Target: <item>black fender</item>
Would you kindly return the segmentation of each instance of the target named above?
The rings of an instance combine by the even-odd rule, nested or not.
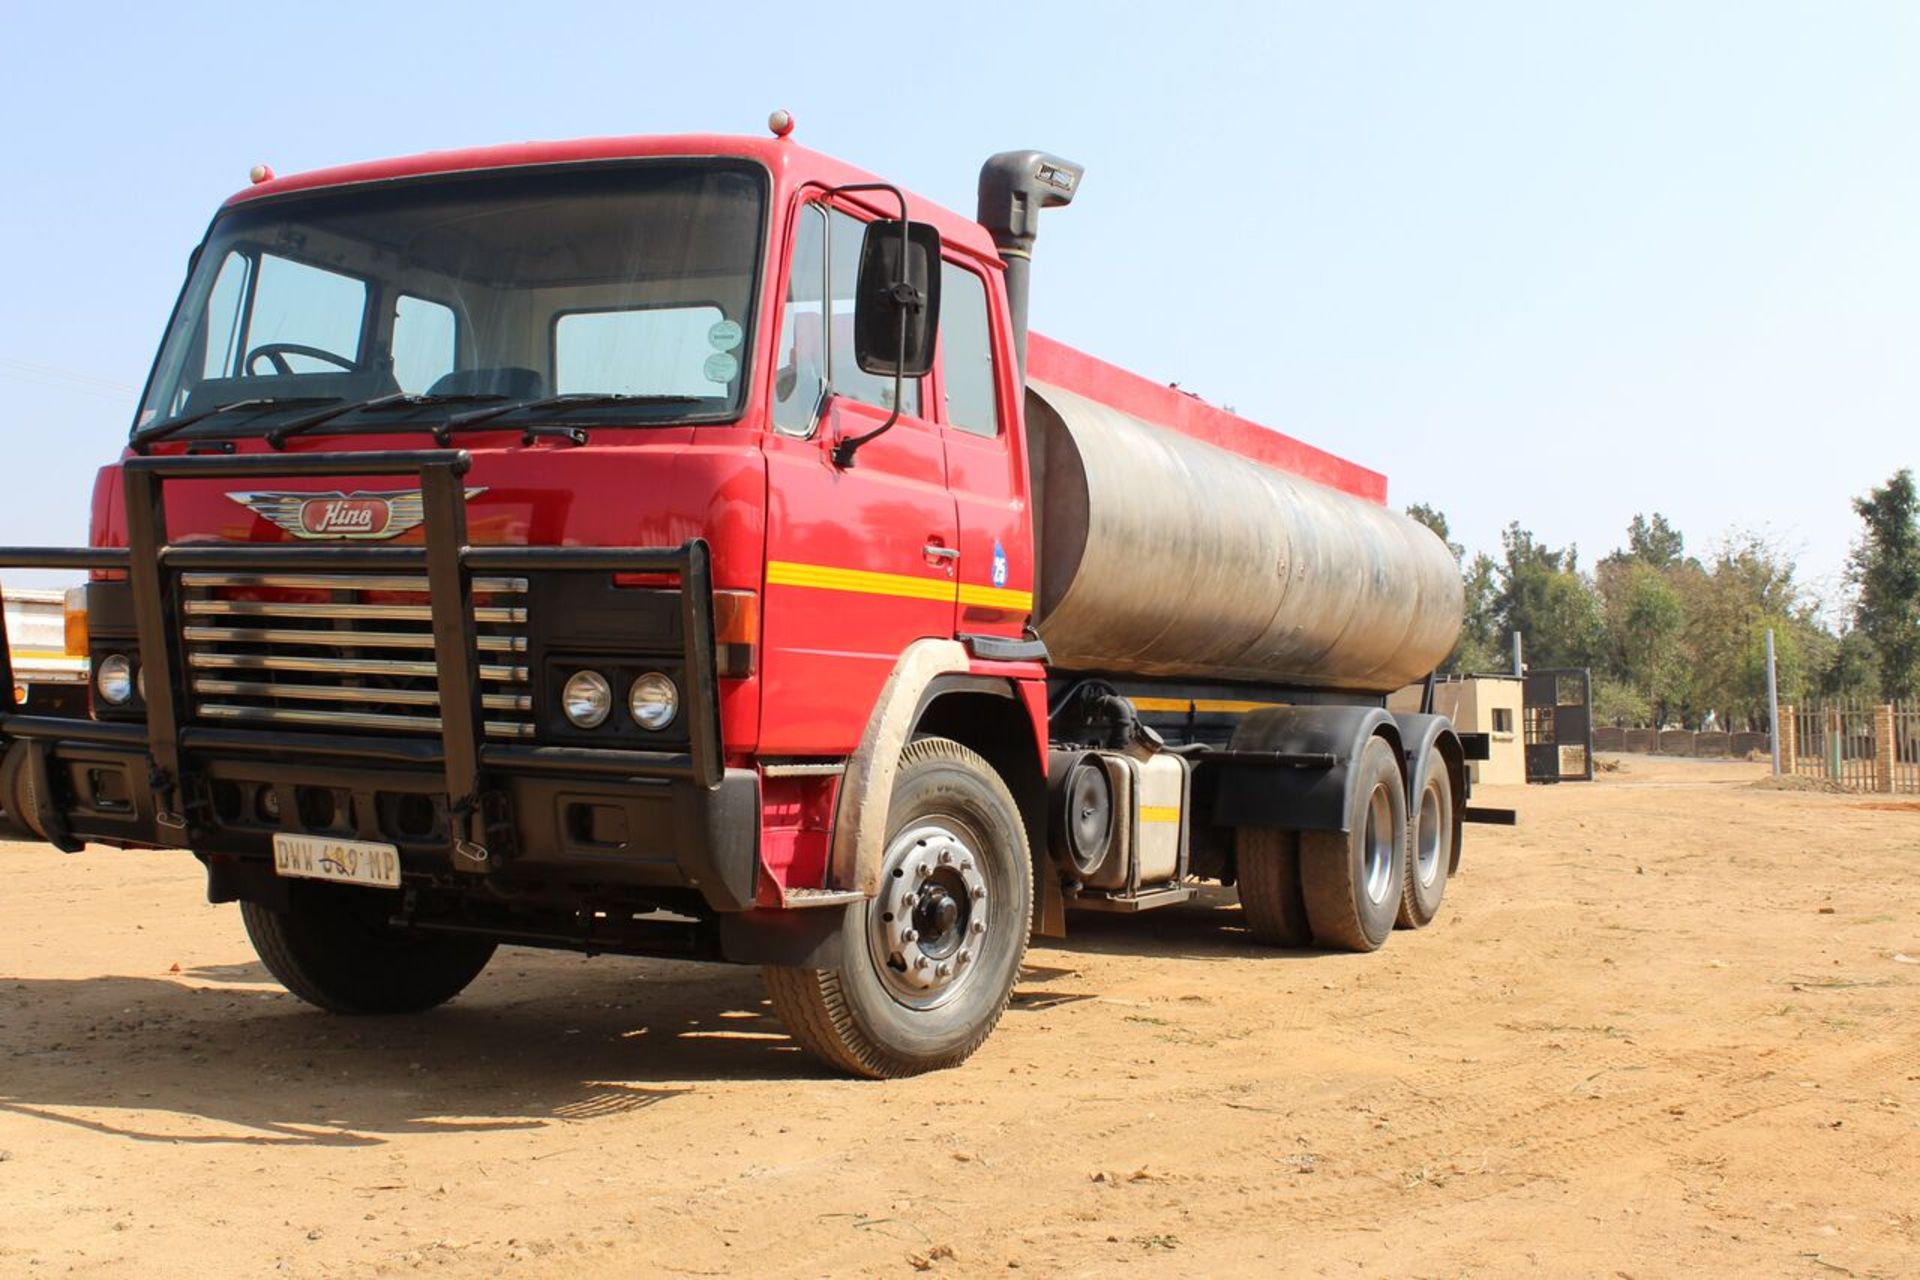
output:
[[[1446,716],[1419,713],[1401,713],[1394,717],[1400,730],[1408,786],[1409,812],[1413,811],[1414,802],[1433,767],[1447,767],[1453,796],[1452,842],[1449,875],[1457,871],[1461,855],[1463,826],[1468,790],[1465,749],[1459,734]]]
[[[1265,708],[1245,715],[1225,752],[1195,756],[1196,790],[1206,806],[1207,820],[1220,827],[1268,827],[1292,830],[1348,831],[1353,782],[1351,765],[1374,736],[1387,739],[1406,774],[1401,728],[1395,717],[1380,706],[1308,705]]]

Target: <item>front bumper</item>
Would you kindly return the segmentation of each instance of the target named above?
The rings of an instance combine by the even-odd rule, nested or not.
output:
[[[745,911],[753,902],[758,863],[759,787],[752,771],[725,769],[721,755],[708,548],[698,539],[674,548],[468,547],[463,476],[470,463],[465,451],[132,458],[123,465],[129,545],[126,549],[0,550],[0,567],[122,571],[127,575],[139,650],[147,675],[144,724],[29,715],[14,703],[3,627],[0,644],[0,823],[68,849],[89,841],[193,849],[211,864],[264,865],[276,829],[384,841],[399,846],[407,877],[484,879],[501,891],[536,886],[577,894],[598,889],[691,890],[710,911]],[[423,573],[430,596],[441,727],[437,738],[378,737],[192,724],[183,668],[178,579],[183,571]],[[472,598],[475,575],[542,572],[669,573],[679,581],[686,750],[650,751],[507,744],[485,741]],[[161,490],[168,479],[280,478],[297,476],[418,475],[427,516],[424,546],[167,544]]]

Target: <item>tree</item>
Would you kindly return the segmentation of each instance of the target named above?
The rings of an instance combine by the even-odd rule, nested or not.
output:
[[[1471,564],[1465,564],[1465,547],[1451,540],[1448,520],[1442,512],[1428,504],[1416,503],[1406,508],[1406,514],[1432,531],[1446,544],[1457,563],[1462,563],[1464,610],[1462,629],[1451,653],[1438,669],[1443,673],[1489,671],[1498,664],[1500,648],[1494,609],[1496,590],[1494,583],[1495,564],[1485,553],[1476,555]]]
[[[1680,532],[1672,526],[1662,514],[1655,512],[1650,520],[1640,513],[1633,517],[1628,528],[1628,547],[1609,559],[1630,559],[1657,569],[1665,569],[1679,565],[1684,560],[1684,540]]]
[[[1499,593],[1496,562],[1485,553],[1477,553],[1463,572],[1465,603],[1462,632],[1447,670],[1470,673],[1499,671],[1506,668],[1498,612]]]
[[[1463,562],[1465,553],[1464,546],[1451,540],[1448,520],[1444,514],[1436,508],[1424,503],[1415,503],[1406,508],[1407,515],[1433,532],[1446,544],[1457,563]]]
[[[1500,587],[1496,608],[1502,630],[1522,634],[1529,667],[1591,667],[1602,650],[1603,632],[1598,599],[1591,583],[1578,572],[1577,549],[1553,550],[1536,541],[1531,533],[1513,522],[1502,534],[1504,561],[1499,567]]]
[[[1795,580],[1796,565],[1790,555],[1757,533],[1734,534],[1698,575],[1688,595],[1688,615],[1683,641],[1689,671],[1688,694],[1683,706],[1685,718],[1694,724],[1712,710],[1730,727],[1738,721],[1764,726],[1767,718],[1764,636],[1769,627],[1775,632],[1780,697],[1783,702],[1797,701],[1805,688],[1810,633],[1821,632],[1813,601]]]
[[[1866,527],[1850,558],[1849,577],[1858,590],[1854,622],[1878,654],[1880,694],[1883,698],[1905,700],[1920,695],[1920,505],[1912,472],[1902,468],[1885,486],[1871,490],[1867,498],[1855,499],[1852,505]]]
[[[1606,635],[1606,650],[1602,666],[1607,675],[1632,692],[1645,711],[1642,723],[1665,723],[1685,697],[1688,669],[1681,643],[1686,624],[1686,607],[1678,583],[1684,579],[1675,566],[1657,567],[1632,553],[1617,553],[1603,562],[1596,574]]]

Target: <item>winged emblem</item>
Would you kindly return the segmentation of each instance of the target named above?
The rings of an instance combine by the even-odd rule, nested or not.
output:
[[[377,492],[236,492],[225,495],[296,538],[308,540],[383,540],[396,537],[420,525],[425,519],[423,496],[419,490]],[[464,490],[469,501],[486,491],[483,486]]]

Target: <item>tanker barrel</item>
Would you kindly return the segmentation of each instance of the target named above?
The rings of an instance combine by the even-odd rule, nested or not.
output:
[[[1027,426],[1038,546],[1036,596],[1037,629],[1056,665],[1066,670],[1385,693],[1428,675],[1450,652],[1461,627],[1464,600],[1457,564],[1447,546],[1423,525],[1389,508],[1314,482],[1046,383],[1028,381]]]

